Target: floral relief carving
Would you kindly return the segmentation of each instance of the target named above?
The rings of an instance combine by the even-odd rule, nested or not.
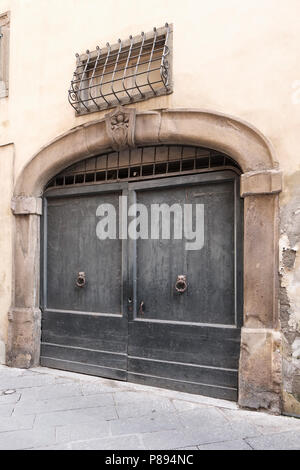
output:
[[[130,147],[134,147],[135,122],[136,114],[136,110],[132,108],[127,109],[119,105],[114,111],[106,116],[106,130],[112,141],[112,148],[118,151]]]

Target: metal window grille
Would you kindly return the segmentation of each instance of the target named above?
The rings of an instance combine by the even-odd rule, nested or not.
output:
[[[223,169],[233,169],[239,173],[241,172],[236,162],[229,157],[219,152],[204,148],[184,146],[166,145],[143,147],[130,150],[124,150],[120,152],[112,152],[96,157],[92,157],[82,161],[68,168],[53,178],[46,187],[59,187],[77,185],[82,185],[107,183],[128,180],[149,179],[174,176],[181,174],[189,174],[212,171]]]
[[[131,103],[147,99],[151,97],[172,93],[171,67],[172,47],[172,26],[167,24],[162,28],[155,28],[149,33],[142,32],[140,36],[132,37],[125,41],[119,39],[117,44],[111,46],[108,42],[105,48],[97,47],[95,51],[80,55],[76,54],[77,64],[69,91],[69,101],[78,115],[110,108],[117,105]]]

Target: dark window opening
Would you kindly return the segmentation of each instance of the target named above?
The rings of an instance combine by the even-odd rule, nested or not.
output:
[[[202,172],[211,171],[218,169],[231,168],[241,172],[238,165],[234,160],[220,152],[201,148],[166,145],[159,145],[161,146],[137,148],[120,152],[112,152],[99,156],[89,158],[68,168],[50,181],[47,187],[103,183],[122,180],[149,179],[159,177],[163,177],[172,176],[180,174],[190,174]]]

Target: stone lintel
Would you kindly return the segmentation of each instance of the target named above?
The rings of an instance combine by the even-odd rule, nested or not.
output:
[[[239,373],[239,405],[242,407],[257,410],[262,410],[277,414],[281,412],[281,391],[282,373],[281,350],[281,334],[278,330],[263,328],[256,329],[248,328],[242,328],[241,343],[241,351]]]
[[[265,170],[267,171],[252,172],[244,173],[241,177],[241,197],[245,197],[250,195],[269,194],[274,194],[278,193],[282,191],[282,172],[275,170]]]
[[[17,196],[12,199],[11,206],[14,215],[42,215],[42,198],[31,197]]]

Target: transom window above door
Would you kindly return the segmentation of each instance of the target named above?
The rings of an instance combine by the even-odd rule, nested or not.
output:
[[[235,161],[226,155],[210,149],[199,147],[168,145],[158,145],[160,146],[143,147],[117,152],[111,152],[100,156],[89,158],[68,168],[53,178],[49,183],[47,187],[76,185],[102,183],[125,180],[150,179],[160,177],[174,176],[180,174],[188,174],[218,170],[223,168],[232,169],[240,173],[239,167]]]

